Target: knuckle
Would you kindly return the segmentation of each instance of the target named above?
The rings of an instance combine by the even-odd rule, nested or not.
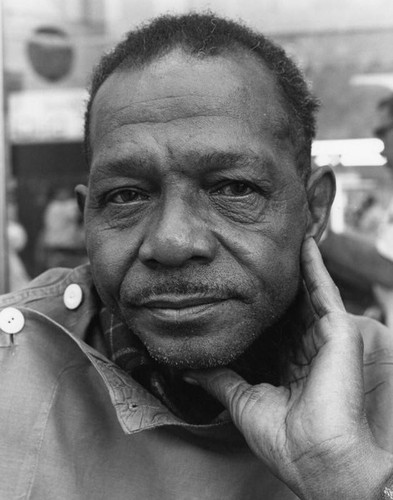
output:
[[[232,415],[236,417],[239,415],[239,410],[243,407],[244,403],[244,396],[248,389],[245,383],[239,382],[234,386],[232,386],[229,396],[229,409]]]
[[[356,323],[346,311],[338,311],[333,313],[329,313],[326,317],[331,331],[333,335],[338,331],[345,333],[345,337],[352,342],[357,344],[359,347],[363,347],[363,337],[361,331]]]
[[[232,393],[231,404],[231,412],[234,416],[237,423],[241,425],[244,420],[252,411],[261,399],[261,395],[259,390],[257,386],[251,386],[251,387],[244,383],[239,383]]]

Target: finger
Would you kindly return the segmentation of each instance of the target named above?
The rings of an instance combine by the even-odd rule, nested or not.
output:
[[[308,238],[303,242],[302,251],[302,265],[303,277],[310,297],[311,303],[317,315],[321,317],[331,312],[345,312],[345,308],[342,301],[340,294],[337,287],[330,276],[325,266],[317,245],[313,238]]]
[[[223,404],[228,410],[235,424],[241,428],[241,418],[242,410],[244,406],[247,393],[252,387],[239,375],[229,369],[222,369],[203,370],[187,371],[184,376],[184,380],[190,383],[196,383]]]

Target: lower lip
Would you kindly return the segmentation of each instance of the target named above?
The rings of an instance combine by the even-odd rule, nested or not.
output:
[[[181,322],[188,322],[200,319],[208,315],[217,313],[219,309],[228,304],[229,300],[224,300],[180,308],[169,308],[147,307],[143,307],[143,310],[156,319],[161,321],[178,323]]]

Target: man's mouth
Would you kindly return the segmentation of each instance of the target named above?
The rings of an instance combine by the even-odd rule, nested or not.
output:
[[[198,296],[160,295],[145,300],[138,304],[138,309],[142,309],[157,319],[165,321],[190,321],[204,315],[212,312],[229,301],[229,298],[210,296]]]
[[[147,300],[140,304],[143,307],[163,309],[181,309],[200,306],[220,302],[225,299],[216,297],[184,296],[161,296],[157,297],[153,297]]]

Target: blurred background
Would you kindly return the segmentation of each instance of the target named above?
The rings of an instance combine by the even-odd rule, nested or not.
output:
[[[87,172],[82,153],[83,111],[90,72],[101,54],[119,40],[127,30],[161,13],[211,10],[228,17],[242,20],[282,44],[302,67],[315,93],[321,100],[318,135],[313,148],[314,161],[320,165],[331,164],[337,173],[338,192],[330,224],[339,232],[352,227],[373,234],[374,225],[358,227],[363,212],[372,206],[378,209],[386,207],[391,199],[392,182],[384,166],[383,143],[373,136],[377,102],[393,91],[393,2],[389,0],[254,0],[66,0],[3,0],[1,6],[2,39],[1,44],[0,86],[4,112],[0,121],[0,292],[22,287],[28,279],[53,266],[74,266],[85,261],[83,226],[73,195],[74,185],[86,180]]]

